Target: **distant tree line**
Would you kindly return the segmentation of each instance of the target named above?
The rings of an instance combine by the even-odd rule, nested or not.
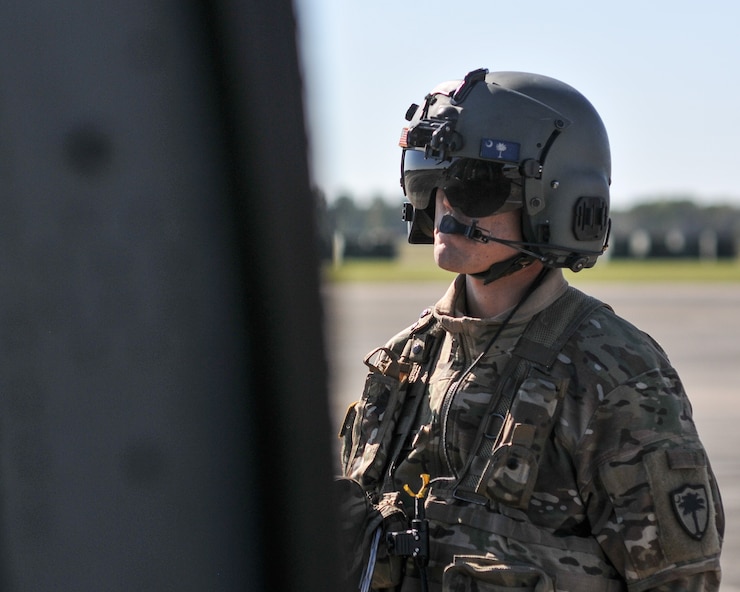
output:
[[[381,197],[375,197],[368,203],[358,204],[352,197],[343,195],[328,204],[322,193],[317,193],[317,220],[323,258],[331,258],[336,248],[341,248],[345,258],[391,258],[396,256],[399,242],[407,235],[406,225],[401,218],[403,200],[399,198],[396,203]]]
[[[740,209],[729,205],[700,205],[689,199],[669,199],[639,204],[626,211],[612,212],[612,234],[610,242],[610,253],[612,257],[655,258],[737,258],[740,245]]]
[[[614,258],[736,258],[740,252],[740,208],[729,205],[701,205],[688,198],[677,197],[647,200],[628,209],[611,211],[612,222],[609,255]],[[399,244],[406,238],[406,225],[401,219],[402,197],[392,201],[379,196],[367,202],[359,203],[348,195],[343,195],[329,203],[320,192],[316,192],[317,220],[323,258],[331,258],[339,248],[344,258],[391,258],[396,256]]]

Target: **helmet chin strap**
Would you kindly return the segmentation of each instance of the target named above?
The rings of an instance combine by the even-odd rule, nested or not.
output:
[[[470,274],[472,276],[479,279],[483,279],[485,285],[503,277],[513,274],[529,266],[535,259],[529,255],[520,253],[502,261],[493,264],[486,270],[482,272]]]
[[[507,259],[493,264],[487,270],[469,275],[484,280],[484,284],[488,284],[498,279],[515,273],[528,266],[536,260],[542,260],[541,257],[523,248],[522,244],[515,241],[510,241],[493,237],[490,232],[477,226],[477,221],[473,220],[471,224],[467,225],[459,221],[450,214],[445,214],[439,223],[439,232],[447,234],[458,234],[475,241],[485,243],[492,241],[507,245],[519,250],[520,252]]]

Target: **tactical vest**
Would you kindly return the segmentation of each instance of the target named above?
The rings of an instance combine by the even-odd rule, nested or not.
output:
[[[555,364],[558,354],[583,321],[604,303],[570,286],[554,303],[531,319],[515,346],[495,388],[467,462],[457,478],[435,478],[423,503],[430,534],[428,568],[432,590],[510,590],[616,592],[626,589],[593,537],[557,537],[523,519],[537,476],[540,459],[557,417],[558,408],[568,388],[568,376],[558,376]],[[392,487],[395,463],[409,439],[443,331],[429,311],[394,347],[376,349],[364,360],[370,369],[362,399],[349,410],[340,434],[344,443],[342,456],[344,475],[357,481],[376,503],[385,508],[385,516],[394,515],[393,506],[398,503]],[[410,561],[401,591],[421,590],[415,567]],[[373,589],[390,588],[398,584],[395,573],[374,578]]]

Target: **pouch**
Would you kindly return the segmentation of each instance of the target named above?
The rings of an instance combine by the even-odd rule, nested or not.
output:
[[[533,367],[519,388],[503,427],[499,443],[488,461],[477,489],[477,493],[518,509],[524,509],[528,507],[537,478],[540,458],[553,427],[558,405],[567,389],[568,379],[554,378]]]
[[[372,589],[393,588],[400,583],[404,558],[388,554],[385,539],[385,533],[407,530],[409,521],[403,509],[399,492],[390,492],[382,495],[378,503],[373,503],[356,479],[339,478],[335,480],[335,499],[339,504],[339,532],[343,563],[343,575],[348,589],[356,589],[372,558]],[[377,552],[371,555],[371,548],[377,543]]]
[[[377,507],[383,518],[381,526],[382,531],[373,573],[372,584],[372,589],[383,589],[394,588],[401,582],[403,567],[406,558],[389,554],[386,542],[385,535],[390,532],[404,531],[408,529],[408,519],[403,509],[399,492],[392,492],[383,495]]]
[[[555,592],[553,581],[547,574],[536,566],[502,561],[492,556],[456,555],[452,563],[445,568],[443,576],[442,592]]]
[[[338,535],[340,540],[341,562],[341,573],[346,584],[345,589],[356,589],[362,573],[368,561],[373,535],[380,526],[383,519],[381,512],[371,501],[364,490],[356,480],[345,478],[337,478],[334,482],[334,494],[338,507]]]
[[[407,390],[410,365],[401,363],[399,355],[387,348],[378,348],[366,357],[365,362],[372,370],[367,376],[362,397],[349,411],[342,428],[343,449],[342,454],[344,476],[358,480],[366,490],[371,490],[381,483],[390,445]]]

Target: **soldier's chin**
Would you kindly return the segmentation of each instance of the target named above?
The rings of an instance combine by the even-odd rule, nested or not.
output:
[[[447,243],[463,237],[453,237],[445,234],[445,237],[439,241],[435,240],[434,249],[434,259],[436,264],[440,269],[456,273],[465,273],[464,268],[464,257]]]

